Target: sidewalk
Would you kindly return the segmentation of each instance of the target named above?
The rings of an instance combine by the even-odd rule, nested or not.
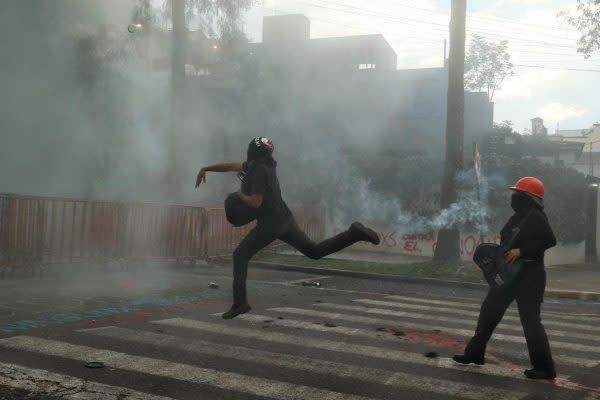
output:
[[[301,269],[305,268],[313,272],[346,275],[374,279],[421,280],[428,283],[438,282],[445,285],[451,284],[487,287],[479,270],[472,262],[463,262],[460,267],[441,266],[432,263],[430,258],[398,254],[387,254],[350,250],[346,250],[319,261],[315,261],[304,258],[299,253],[291,251],[281,252],[277,255],[269,256],[262,258],[266,267],[274,267],[278,265],[285,268]],[[546,296],[551,297],[594,300],[600,302],[600,264],[579,264],[546,267],[547,275],[547,285]]]
[[[580,292],[593,292],[600,293],[600,265],[596,264],[581,264],[577,265],[566,265],[546,267],[547,275],[547,290],[550,291],[554,290]]]

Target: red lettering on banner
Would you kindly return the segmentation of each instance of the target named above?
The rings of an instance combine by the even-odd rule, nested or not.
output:
[[[418,253],[420,254],[422,252],[420,248],[418,246],[418,241],[408,240],[404,242],[404,250],[411,253]]]
[[[474,254],[475,250],[479,243],[479,242],[474,236],[470,235],[465,238],[462,242],[462,249],[461,253],[466,255],[471,256]]]

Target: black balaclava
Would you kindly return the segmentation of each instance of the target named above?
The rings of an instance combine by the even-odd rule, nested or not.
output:
[[[247,154],[247,162],[249,165],[253,163],[263,163],[272,166],[276,166],[276,161],[273,159],[272,155],[274,148],[272,141],[270,139],[262,137],[254,137],[249,144]]]
[[[519,191],[514,191],[511,197],[511,208],[517,213],[521,212],[533,207],[543,208],[542,203],[541,205],[541,200],[536,201],[532,198],[526,193]]]

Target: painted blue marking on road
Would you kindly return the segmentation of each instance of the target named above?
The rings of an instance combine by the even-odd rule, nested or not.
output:
[[[185,303],[192,303],[201,300],[214,300],[224,298],[226,293],[219,291],[214,291],[207,292],[202,292],[197,295],[180,295],[169,298],[144,298],[134,300],[127,305],[116,307],[107,307],[86,311],[80,314],[75,313],[67,314],[58,314],[50,316],[46,318],[21,320],[0,326],[0,332],[7,334],[11,334],[18,331],[24,331],[44,327],[58,325],[85,320],[135,312],[141,310],[145,306],[167,306]]]

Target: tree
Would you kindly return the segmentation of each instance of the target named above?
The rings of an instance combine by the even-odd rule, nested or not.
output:
[[[510,60],[510,55],[508,52],[508,41],[504,40],[496,44],[490,41],[485,40],[482,36],[475,34],[472,37],[468,53],[465,60],[465,88],[470,90],[479,91],[486,90],[491,100],[496,91],[500,89],[502,82],[509,76],[514,75],[514,66]]]
[[[577,51],[583,54],[586,59],[590,58],[592,53],[600,49],[600,1],[596,0],[577,0],[576,12],[562,11],[557,16],[564,18],[568,23],[574,27],[581,33],[581,37],[577,41],[578,47]]]
[[[185,17],[188,25],[198,26],[205,35],[219,40],[226,41],[238,36],[241,30],[240,23],[243,13],[248,10],[255,4],[256,0],[185,0]],[[162,0],[157,3],[151,0],[137,0],[132,15],[133,21],[145,24],[151,29],[164,29],[168,27],[172,18],[172,0]]]

